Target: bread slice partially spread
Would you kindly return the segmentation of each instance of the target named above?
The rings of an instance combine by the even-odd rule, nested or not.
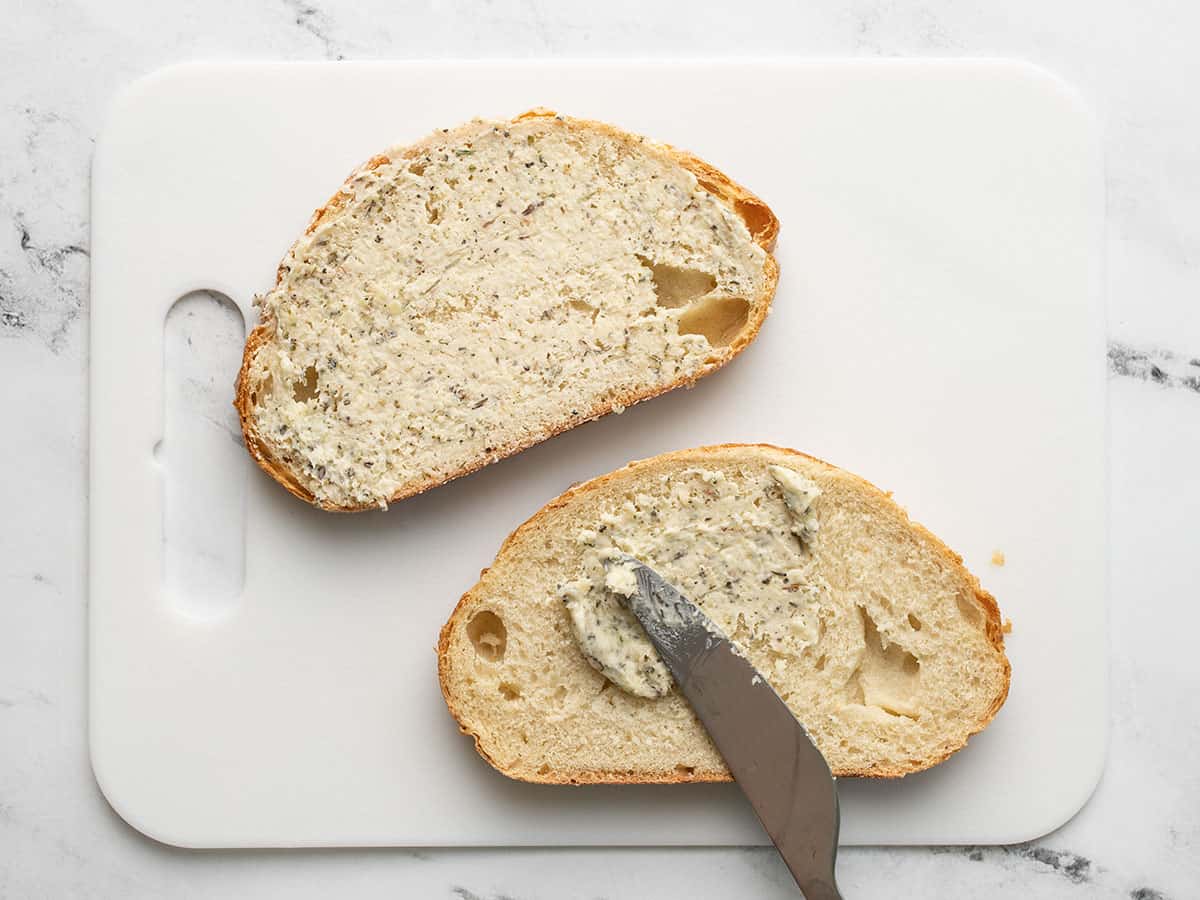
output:
[[[990,722],[1006,699],[1010,675],[997,604],[948,548],[877,488],[856,476],[799,452],[763,445],[724,445],[671,453],[644,460],[576,487],[553,501],[508,537],[493,564],[464,596],[442,631],[438,647],[440,683],[449,709],[486,761],[511,778],[544,783],[727,781],[729,772],[636,621],[620,601],[620,571],[605,564],[620,553],[639,557],[682,590],[742,649],[804,724],[836,775],[895,777],[927,768],[947,758]]]
[[[346,511],[377,507],[441,484],[581,423],[698,379],[725,364],[753,340],[773,299],[779,271],[770,253],[779,225],[766,205],[716,170],[685,152],[594,122],[534,111],[507,122],[475,121],[375,157],[354,174],[314,218],[279,266],[277,284],[257,301],[262,319],[247,340],[236,400],[247,448],[262,467],[293,494],[326,509]]]

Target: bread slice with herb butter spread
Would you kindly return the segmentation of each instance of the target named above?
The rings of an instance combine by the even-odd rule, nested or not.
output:
[[[509,121],[475,121],[372,158],[317,213],[279,267],[276,285],[258,300],[262,320],[248,338],[235,397],[247,448],[263,469],[292,493],[325,509],[344,511],[378,507],[463,475],[590,419],[695,381],[722,366],[750,343],[767,315],[779,275],[772,249],[779,223],[763,202],[693,155],[601,124],[536,110]]]
[[[546,783],[721,781],[729,777],[722,760],[619,595],[630,591],[621,567],[607,564],[624,553],[642,559],[683,591],[741,648],[802,721],[837,775],[895,777],[927,768],[946,758],[991,721],[1007,697],[1010,673],[997,604],[947,547],[882,492],[856,475],[795,451],[764,445],[725,445],[663,454],[579,485],[551,502],[507,539],[493,564],[461,600],[441,633],[438,650],[440,684],[449,709],[486,761],[511,778]]]

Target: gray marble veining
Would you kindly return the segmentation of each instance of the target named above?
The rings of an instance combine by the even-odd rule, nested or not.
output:
[[[1116,340],[1110,340],[1108,346],[1108,364],[1112,374],[1151,382],[1162,387],[1180,388],[1200,394],[1200,357],[1181,356],[1170,351],[1157,348],[1138,349]]]

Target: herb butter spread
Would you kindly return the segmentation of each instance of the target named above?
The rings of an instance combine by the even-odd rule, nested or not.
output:
[[[569,612],[573,633],[583,653],[612,683],[633,694],[651,699],[671,691],[671,676],[636,619],[621,600],[638,590],[632,567],[607,563],[625,553],[648,564],[687,596],[762,669],[765,661],[780,672],[818,639],[820,610],[829,587],[815,570],[807,544],[816,538],[818,485],[788,468],[772,467],[731,472],[696,468],[661,476],[653,491],[634,494],[603,512],[595,528],[581,530],[577,537],[582,557],[582,576],[561,586],[560,594]]]
[[[810,540],[818,531],[818,522],[812,504],[820,492],[815,483],[792,470],[778,465],[770,465],[768,471],[782,489],[784,501],[793,514],[792,532],[804,542]]]
[[[280,282],[256,301],[275,333],[256,353],[249,368],[257,433],[321,504],[342,507],[381,505],[404,485],[441,481],[519,441],[539,438],[596,414],[602,404],[696,377],[746,321],[752,303],[763,302],[767,254],[752,238],[740,216],[708,191],[658,144],[569,121],[537,118],[501,123],[478,121],[391,153],[385,163],[356,173],[342,190],[340,205],[297,242],[280,267]]]
[[[606,590],[627,598],[632,597],[638,590],[638,584],[636,570],[632,563],[623,560],[614,562],[606,568],[605,584]],[[616,555],[606,551],[602,556],[606,562]]]

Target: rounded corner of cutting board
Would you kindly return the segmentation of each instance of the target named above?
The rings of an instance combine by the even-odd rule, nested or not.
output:
[[[1073,820],[1087,805],[1097,790],[1107,765],[1109,734],[1107,696],[1103,705],[1103,719],[1100,725],[1098,738],[1082,745],[1094,752],[1094,756],[1077,760],[1077,764],[1072,767],[1068,778],[1060,778],[1056,785],[1061,789],[1046,795],[1041,809],[1031,809],[1027,803],[1022,821],[1010,831],[1001,831],[993,835],[988,843],[1003,846],[1012,846],[1040,839],[1055,832]]]
[[[991,61],[994,67],[1003,75],[1011,75],[1006,80],[1013,84],[1028,88],[1032,95],[1041,97],[1056,108],[1056,117],[1060,123],[1073,121],[1078,126],[1081,146],[1089,153],[1096,177],[1102,177],[1100,167],[1103,151],[1102,133],[1098,114],[1093,103],[1081,88],[1062,74],[1042,64],[1023,59],[1010,58]]]
[[[1049,809],[1039,818],[1031,818],[1014,831],[1000,833],[990,842],[998,846],[1012,846],[1024,844],[1049,836],[1072,821],[1085,807],[1098,787],[1103,768],[1103,764],[1083,789],[1081,794],[1073,797],[1063,806]],[[946,844],[955,843],[949,839]]]
[[[130,827],[146,838],[165,845],[185,849],[195,849],[206,845],[188,838],[170,825],[157,820],[154,811],[139,809],[137,801],[131,800],[128,790],[104,762],[104,754],[94,733],[90,739],[89,756],[93,777],[102,796],[114,813]]]
[[[107,106],[96,142],[96,156],[100,155],[127,122],[139,125],[143,106],[160,96],[170,99],[178,81],[185,79],[194,73],[202,73],[214,65],[193,61],[175,63],[144,73],[120,88]]]

